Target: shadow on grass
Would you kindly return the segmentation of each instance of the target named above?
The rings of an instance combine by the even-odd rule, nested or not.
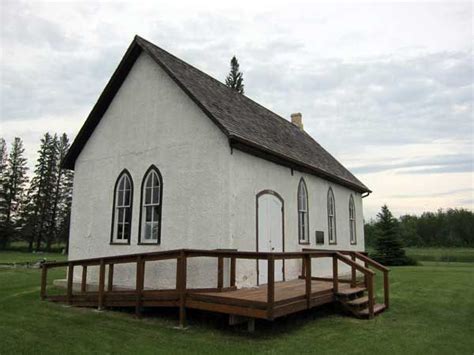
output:
[[[320,320],[341,313],[338,309],[335,304],[329,304],[309,310],[305,310],[279,318],[273,321],[258,319],[255,320],[255,331],[252,333],[248,331],[246,322],[236,325],[229,325],[229,315],[198,310],[190,309],[186,310],[187,325],[189,329],[193,329],[218,332],[224,335],[228,336],[260,339],[277,338],[283,335],[288,335],[292,333],[296,333],[311,322]],[[178,326],[179,320],[179,310],[176,308],[167,308],[143,308],[141,320],[157,320],[171,326]],[[124,308],[109,308],[108,311],[121,313],[135,318],[135,308],[128,307]]]

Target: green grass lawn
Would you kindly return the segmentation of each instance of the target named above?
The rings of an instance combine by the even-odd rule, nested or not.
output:
[[[0,264],[7,263],[24,263],[29,262],[33,263],[45,259],[48,261],[60,261],[67,260],[67,255],[63,255],[58,253],[45,253],[41,252],[37,253],[31,253],[16,251],[0,251]]]
[[[474,264],[462,263],[440,263],[426,262],[422,266],[391,268],[391,308],[371,321],[354,319],[334,312],[330,307],[300,314],[270,322],[257,322],[255,334],[248,334],[241,328],[234,328],[227,326],[224,318],[204,313],[196,313],[189,315],[190,325],[186,330],[175,329],[178,314],[174,311],[156,311],[154,316],[149,315],[143,319],[137,319],[127,312],[97,312],[91,309],[70,307],[39,300],[39,270],[29,269],[0,269],[0,354],[79,354],[102,353],[132,354],[181,353],[254,353],[385,354],[460,354],[473,355],[474,348]],[[52,269],[49,274],[49,281],[66,276],[64,270]],[[0,258],[16,258],[5,253]]]
[[[474,248],[406,248],[407,255],[419,261],[431,261],[454,262],[474,262]]]

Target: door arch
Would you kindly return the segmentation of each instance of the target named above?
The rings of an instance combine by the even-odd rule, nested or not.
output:
[[[278,193],[272,190],[263,190],[256,195],[256,251],[265,252],[282,252],[285,250],[284,241],[284,200]],[[257,263],[257,283],[258,285],[267,283],[267,260],[259,260]],[[284,280],[284,260],[275,260],[275,281],[280,281]]]

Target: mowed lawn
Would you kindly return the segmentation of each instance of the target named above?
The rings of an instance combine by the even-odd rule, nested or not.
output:
[[[113,311],[97,312],[91,309],[70,307],[39,300],[39,270],[25,269],[0,269],[0,354],[86,354],[97,353],[136,354],[217,353],[222,354],[245,353],[257,353],[380,354],[463,354],[472,355],[474,351],[474,263],[426,263],[422,266],[391,268],[391,309],[370,321],[351,318],[334,312],[331,307],[316,310],[269,322],[257,322],[255,334],[248,334],[243,327],[228,327],[224,317],[196,313],[189,315],[190,325],[186,330],[175,329],[178,314],[174,311],[158,311],[142,319],[137,319],[129,313]],[[65,277],[64,270],[51,270],[49,280]],[[4,258],[15,258],[1,252],[0,264]]]
[[[407,255],[419,261],[430,261],[453,262],[474,262],[474,248],[442,248],[438,247],[436,248],[432,247],[428,248],[419,248],[411,247],[406,249]]]
[[[38,261],[45,260],[49,262],[56,261],[62,261],[67,260],[67,255],[64,255],[56,253],[29,253],[18,251],[0,251],[0,264],[25,263],[34,263]]]

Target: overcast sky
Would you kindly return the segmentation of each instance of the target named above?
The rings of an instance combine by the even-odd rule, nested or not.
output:
[[[383,203],[387,203],[396,215],[453,207],[474,207],[473,26],[472,2],[363,3],[276,1],[233,1],[226,5],[221,2],[198,1],[50,2],[1,0],[0,133],[10,144],[15,135],[23,138],[32,167],[41,135],[47,130],[75,136],[134,36],[138,34],[221,80],[225,79],[232,54],[238,57],[244,76],[246,95],[286,118],[293,112],[302,112],[305,129],[368,186],[375,192],[364,200],[365,218],[372,218]]]

